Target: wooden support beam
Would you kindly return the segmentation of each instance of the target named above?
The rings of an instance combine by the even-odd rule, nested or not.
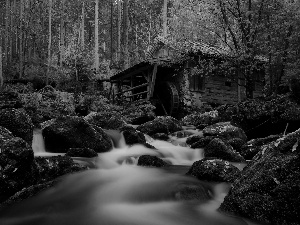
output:
[[[153,98],[155,83],[156,79],[157,69],[158,65],[156,64],[155,64],[152,72],[152,76],[150,78],[151,81],[149,87],[150,87],[148,97],[147,96],[148,101],[152,96]]]
[[[130,98],[131,98],[131,97],[143,94],[148,93],[148,91],[142,91],[144,92],[136,93],[125,97]]]
[[[144,83],[144,84],[139,85],[125,90],[118,93],[118,95],[125,93],[129,91],[131,91],[138,88],[148,86],[148,83]]]

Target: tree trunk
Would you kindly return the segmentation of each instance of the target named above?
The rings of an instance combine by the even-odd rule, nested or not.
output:
[[[9,61],[12,62],[13,58],[14,51],[13,47],[14,29],[13,30],[14,24],[14,5],[12,1],[10,4],[10,39],[9,37],[10,41],[9,44],[10,54]]]
[[[23,23],[24,9],[24,5],[23,1],[20,1],[20,28],[19,35],[20,35],[19,42],[19,80],[22,77],[23,73],[23,60],[24,62],[23,55],[24,57],[23,48]]]
[[[51,64],[51,49],[52,33],[51,29],[52,27],[52,0],[49,0],[49,9],[48,26],[49,30],[48,33],[49,31],[48,47],[48,65],[46,77],[46,85],[50,84],[49,83],[49,76]]]
[[[129,10],[129,0],[124,0],[123,11],[123,25],[124,43],[124,69],[127,69],[129,66],[129,58],[128,43],[129,39],[128,41],[129,22],[129,18],[128,14]]]
[[[0,44],[0,92],[1,92],[3,84],[3,80],[2,65],[2,47]]]
[[[121,47],[121,20],[122,8],[121,6],[122,2],[120,1],[119,0],[117,4],[118,9],[117,22],[117,48],[116,61],[118,62],[120,61]]]
[[[113,12],[114,6],[113,8],[114,0],[111,0],[111,6],[110,4],[111,8],[110,21],[110,59],[112,65],[113,62],[113,58],[114,60],[113,53]]]
[[[95,50],[94,48],[95,54],[95,63],[94,61],[96,71],[100,70],[99,69],[99,35],[98,37],[99,33],[99,0],[95,0]]]
[[[164,0],[162,15],[163,27],[163,37],[167,37],[168,28],[167,25],[167,17],[168,5],[167,7],[168,3],[168,0]]]
[[[9,61],[8,62],[9,56],[9,43],[8,45],[9,41],[9,22],[10,4],[9,0],[6,0],[6,7],[5,12],[6,10],[5,17],[5,41],[4,45],[5,57],[5,65],[7,65]]]
[[[81,28],[81,50],[84,50],[85,44],[85,2],[82,2],[82,13]]]
[[[62,0],[61,4],[61,8],[60,23],[60,47],[59,64],[61,68],[63,66],[65,51],[65,25],[64,16],[64,12],[65,6],[64,8],[65,2],[65,0]]]

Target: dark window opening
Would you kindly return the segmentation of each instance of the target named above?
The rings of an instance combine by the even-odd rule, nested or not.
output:
[[[189,78],[189,89],[192,91],[204,91],[205,89],[205,78],[204,76],[196,75],[190,75]]]
[[[232,86],[232,82],[230,80],[226,80],[225,82],[225,86],[231,87]]]

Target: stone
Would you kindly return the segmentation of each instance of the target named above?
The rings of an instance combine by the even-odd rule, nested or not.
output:
[[[185,116],[182,120],[183,124],[186,125],[193,125],[198,128],[199,126],[200,130],[205,125],[206,126],[219,122],[218,112],[216,111],[208,111],[210,112],[199,113],[195,113]]]
[[[87,167],[80,165],[79,164],[74,162],[72,158],[68,156],[54,156],[52,157],[37,157],[35,158],[35,162],[39,176],[39,183],[42,183],[50,181],[55,179],[63,175],[77,172],[82,171],[87,169]]]
[[[238,168],[232,165],[227,161],[222,160],[218,159],[203,159],[193,163],[192,167],[190,169],[187,174],[195,177],[200,180],[212,181],[217,182],[233,182],[239,177],[241,172],[240,172]]]
[[[213,136],[220,137],[224,139],[240,138],[241,139],[245,141],[247,141],[247,137],[244,131],[240,128],[233,125],[229,122],[221,122],[205,127],[203,130],[203,135],[206,136]]]
[[[21,109],[7,108],[8,109],[4,109],[0,110],[0,126],[4,127],[10,131],[13,135],[21,138],[28,142],[30,144],[32,143],[33,135],[33,127],[34,127],[31,119],[25,112],[25,111]]]
[[[136,125],[140,125],[147,122],[151,121],[155,119],[155,116],[150,114],[143,114],[138,116],[137,116],[134,118],[132,118],[131,123],[131,124]]]
[[[256,221],[263,224],[282,225],[299,225],[300,217],[300,167],[300,147],[297,146],[300,139],[300,128],[298,130],[263,146],[263,148],[243,170],[240,177],[234,182],[228,194],[225,198],[219,209],[228,214],[236,215]]]
[[[127,145],[140,144],[145,144],[146,142],[146,140],[144,134],[138,131],[132,127],[130,126],[124,126],[119,130],[122,132],[125,139],[125,141]]]
[[[83,157],[90,158],[97,157],[98,155],[93,149],[87,148],[69,148],[69,149],[65,155],[65,156],[74,157]]]
[[[262,150],[263,145],[267,144],[281,137],[281,135],[270,135],[270,136],[263,138],[252,139],[242,146],[239,151],[242,156],[247,160],[252,160],[252,159],[256,154]]]
[[[210,194],[209,196],[208,188],[207,188],[200,184],[195,184],[183,183],[185,184],[180,184],[176,187],[175,194],[175,199],[179,201],[193,201],[202,202],[200,203],[206,202],[211,199]]]
[[[1,146],[0,159],[0,174],[1,172],[0,181],[0,202],[4,201],[15,193],[23,188],[31,185],[37,181],[39,177],[34,163],[34,154],[32,150],[27,143],[22,139],[18,137],[15,137],[4,141]]]
[[[114,112],[93,112],[84,117],[84,119],[89,123],[95,125],[102,128],[103,129],[108,129],[117,130],[123,126],[127,124],[126,123],[121,117],[121,116]]]
[[[12,133],[7,129],[1,126],[0,127],[0,148],[1,150],[1,146],[5,141],[14,137]]]
[[[156,156],[144,155],[143,155],[139,157],[137,165],[139,166],[154,167],[164,167],[170,165],[164,161]]]
[[[0,109],[15,108],[15,109],[20,108],[22,107],[22,103],[20,98],[16,92],[0,92]]]
[[[169,136],[167,134],[163,133],[157,133],[153,135],[152,136],[153,139],[166,141],[169,140]]]
[[[33,197],[41,192],[46,190],[52,187],[56,184],[57,184],[57,180],[53,180],[45,183],[32,185],[28,187],[26,187],[16,193],[4,202],[2,203],[0,203],[0,210],[1,212],[10,206],[15,205],[29,198]]]
[[[214,157],[220,159],[227,160],[233,162],[244,162],[245,160],[241,155],[232,148],[232,146],[226,143],[220,139],[218,138],[214,138],[204,149],[204,156],[207,157]]]
[[[227,139],[227,143],[231,145],[235,151],[240,152],[243,145],[246,144],[245,140],[243,140],[240,138],[233,138],[228,140]]]
[[[53,119],[42,124],[42,134],[44,138],[46,150],[52,152],[57,152],[64,153],[70,148],[89,148],[94,150],[99,153],[108,151],[112,149],[112,145],[110,137],[99,127],[90,125],[89,123],[82,118],[73,116],[66,116]]]
[[[196,148],[203,148],[207,146],[210,142],[211,141],[215,138],[213,137],[208,136],[206,137],[202,137],[197,141],[191,144],[191,148],[195,149]]]
[[[188,131],[184,130],[182,131],[178,131],[171,134],[171,136],[179,138],[183,138],[188,137],[194,134],[195,133]]]
[[[141,131],[141,132],[149,135],[153,135],[157,133],[164,133],[169,134],[178,131],[182,130],[182,127],[179,121],[174,118],[170,116],[159,116],[153,120],[145,123],[137,127],[137,130]]]

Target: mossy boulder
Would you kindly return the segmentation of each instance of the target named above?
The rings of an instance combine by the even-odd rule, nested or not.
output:
[[[203,159],[198,161],[194,162],[187,174],[195,177],[200,180],[212,181],[219,182],[232,182],[237,179],[240,175],[241,172],[240,172],[238,168],[232,165],[228,162],[223,160],[217,159]]]
[[[267,144],[281,137],[281,135],[270,135],[270,136],[263,138],[261,138],[253,139],[249,141],[240,148],[239,153],[247,160],[252,160],[252,159],[256,154],[262,150],[263,145]]]
[[[300,217],[300,148],[298,144],[300,139],[300,129],[296,131],[263,146],[261,150],[243,170],[241,175],[232,185],[232,187],[220,207],[220,210],[230,214],[237,215],[257,221],[264,224],[281,225],[299,225]]]
[[[121,128],[120,129],[121,133],[122,132],[125,139],[125,141],[127,145],[140,144],[146,144],[146,140],[144,134],[139,131],[138,131],[134,128],[130,126],[125,126]]]
[[[23,139],[30,144],[32,143],[33,135],[33,127],[34,127],[31,119],[25,112],[25,111],[21,109],[7,108],[8,109],[4,109],[0,110],[0,126],[4,127],[10,131],[15,136],[19,137]]]
[[[122,118],[120,114],[109,112],[93,112],[84,117],[84,119],[91,124],[95,125],[104,129],[110,129],[117,130],[123,126],[127,124],[126,123]]]
[[[180,122],[174,118],[170,116],[159,116],[153,120],[145,123],[137,127],[137,130],[141,131],[141,132],[149,135],[153,135],[157,133],[164,133],[169,134],[178,131],[182,130],[182,127]]]
[[[284,95],[279,95],[275,97],[266,98],[262,99],[250,99],[246,101],[242,102],[237,105],[238,110],[232,117],[231,121],[237,124],[246,131],[246,133],[249,139],[254,139],[269,136],[269,135],[282,134],[286,130],[287,134],[296,130],[300,127],[300,118],[299,114],[300,110],[300,107],[290,94]]]
[[[143,155],[139,157],[137,165],[141,166],[152,167],[164,167],[170,165],[164,161],[156,156],[144,155]]]
[[[203,130],[203,135],[206,136],[212,136],[219,137],[223,139],[227,139],[228,140],[234,138],[239,138],[245,141],[247,140],[247,137],[244,131],[240,128],[233,125],[229,122],[221,122],[205,127]]]
[[[182,120],[183,124],[186,125],[193,125],[199,129],[203,129],[206,126],[219,122],[218,112],[216,111],[209,111],[211,112],[199,113],[195,113],[185,116]]]
[[[232,146],[218,138],[214,138],[204,149],[204,156],[207,157],[214,157],[220,159],[226,160],[234,162],[244,162],[245,160],[239,153],[234,150]]]
[[[0,202],[5,200],[12,195],[23,188],[31,185],[37,181],[39,177],[34,163],[34,154],[32,150],[28,144],[22,138],[16,137],[5,140],[0,147],[1,148],[0,155],[0,166],[1,170],[0,183]]]
[[[191,148],[195,149],[196,148],[203,148],[207,146],[214,138],[215,137],[209,136],[205,137],[201,137],[198,139],[199,138],[189,139],[187,140],[187,144],[190,144]]]
[[[20,108],[23,106],[21,100],[21,99],[16,92],[0,92],[0,109],[15,108],[15,109]]]
[[[44,138],[45,143],[45,147],[47,151],[54,152],[60,152],[65,153],[70,148],[89,148],[94,150],[99,153],[100,152],[105,152],[109,151],[112,147],[111,139],[100,127],[92,126],[85,119],[78,117],[65,116],[67,117],[60,117],[46,122],[42,124],[42,134]]]

